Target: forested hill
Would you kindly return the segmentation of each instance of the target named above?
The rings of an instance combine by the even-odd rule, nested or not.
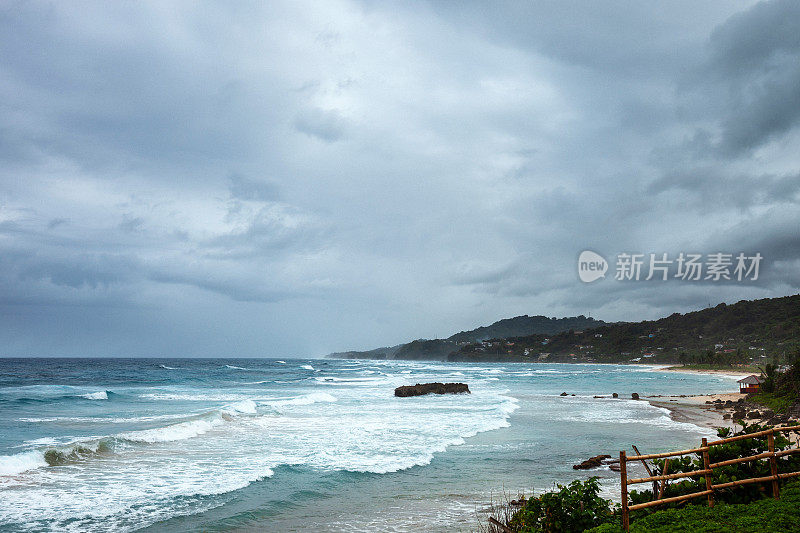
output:
[[[385,359],[432,360],[446,360],[450,354],[467,344],[491,339],[533,335],[538,334],[554,334],[564,331],[602,326],[607,323],[584,316],[558,318],[552,317],[524,315],[500,320],[488,326],[482,326],[472,330],[460,332],[446,339],[428,340],[422,339],[391,347],[384,347],[366,351],[353,351],[333,353],[328,356],[335,358]]]
[[[581,315],[576,317],[550,318],[541,315],[535,316],[523,315],[512,318],[500,320],[488,326],[484,326],[468,331],[462,331],[446,339],[457,343],[464,342],[477,342],[497,338],[516,337],[537,334],[552,334],[572,330],[581,330],[605,325],[605,322]]]
[[[696,363],[719,365],[760,362],[774,358],[785,360],[800,348],[800,294],[787,297],[740,302],[730,305],[720,304],[715,307],[684,314],[676,313],[658,320],[629,323],[608,324],[588,329],[563,332],[553,335],[534,335],[509,337],[493,342],[476,342],[460,346],[458,352],[449,355],[447,359],[464,361],[481,360],[591,361],[600,362]]]

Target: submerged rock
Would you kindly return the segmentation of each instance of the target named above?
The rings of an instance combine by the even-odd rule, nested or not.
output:
[[[568,393],[564,392],[563,392],[559,395],[562,396],[568,396]]]
[[[400,397],[404,397],[419,396],[433,393],[436,394],[446,394],[471,393],[466,383],[447,383],[433,382],[435,383],[418,384],[411,386],[403,386],[395,388],[395,396]]]
[[[639,400],[640,398],[638,393],[632,393],[631,397],[632,397],[633,400]]]

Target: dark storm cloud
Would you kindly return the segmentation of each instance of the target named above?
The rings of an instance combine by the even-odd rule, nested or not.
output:
[[[323,3],[80,4],[25,2],[0,6],[0,312],[5,318],[0,336],[9,354],[215,355],[235,350],[238,355],[306,355],[445,334],[517,314],[592,315],[608,320],[652,318],[724,301],[791,294],[800,288],[799,196],[800,9],[794,1],[728,3],[536,2],[391,4],[339,0]],[[762,278],[752,283],[615,282],[612,272],[594,284],[581,284],[576,275],[577,254],[589,248],[611,260],[619,252],[760,252],[764,257]]]
[[[796,127],[800,117],[800,4],[791,0],[758,3],[750,9],[732,16],[712,32],[709,39],[708,59],[700,64],[693,72],[687,85],[697,84],[699,100],[718,115],[710,117],[721,132],[718,147],[726,155],[735,156],[759,147]]]
[[[761,205],[788,204],[798,204],[800,200],[800,174],[778,176],[768,175],[731,175],[730,170],[709,166],[696,168],[691,171],[683,171],[663,176],[649,185],[646,192],[656,195],[667,192],[681,191],[691,193],[697,209],[711,211],[733,207],[745,209]]]

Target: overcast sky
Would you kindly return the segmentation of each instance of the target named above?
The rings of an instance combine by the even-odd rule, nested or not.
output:
[[[800,1],[759,2],[385,2],[0,2],[0,356],[319,356],[334,350],[371,348],[414,339],[440,337],[514,315],[587,315],[606,320],[642,320],[727,302],[795,294],[800,282]],[[616,281],[613,260],[620,253],[762,253],[758,281]],[[612,263],[606,278],[586,285],[577,278],[577,256],[589,248]]]

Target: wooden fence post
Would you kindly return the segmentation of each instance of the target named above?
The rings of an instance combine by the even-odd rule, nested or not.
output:
[[[708,495],[708,507],[714,507],[714,499],[712,485],[712,479],[713,472],[708,472],[705,474],[706,486],[706,490],[710,491]],[[703,466],[703,470],[711,470],[710,465],[709,452],[708,448],[702,452]],[[705,448],[709,447],[708,446],[707,438],[702,438],[701,447]]]
[[[657,500],[658,490],[658,484],[657,480],[652,482],[653,492],[653,500]],[[641,462],[646,470],[649,476],[653,476],[654,475],[648,464],[647,464],[646,460],[642,459]],[[636,455],[642,455],[638,448],[634,445],[632,445],[633,450],[635,451]]]
[[[629,531],[629,517],[628,502],[627,479],[627,460],[625,451],[620,451],[620,460],[621,490],[622,516],[622,526],[625,531]]]
[[[659,501],[663,496],[667,481],[665,478],[661,482],[658,494]],[[668,475],[669,462],[670,458],[666,458],[664,462],[664,466],[663,468],[662,475]]]
[[[770,433],[767,437],[768,437],[768,451],[772,454],[769,458],[770,466],[771,476],[773,476],[772,485],[772,491],[774,499],[779,499],[779,489],[777,475],[777,464],[775,454],[774,433]]]

